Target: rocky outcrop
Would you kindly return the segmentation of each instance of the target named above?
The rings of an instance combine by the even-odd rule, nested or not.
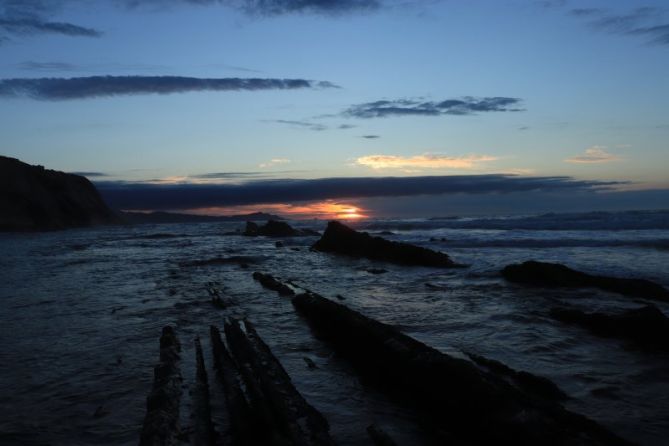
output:
[[[568,398],[566,394],[556,385],[547,378],[534,375],[524,371],[518,371],[511,368],[504,363],[469,352],[464,353],[477,365],[486,369],[490,372],[505,379],[509,379],[512,383],[525,392],[531,393],[550,400],[564,400]]]
[[[600,336],[622,338],[634,342],[640,349],[664,350],[669,352],[669,320],[656,306],[649,305],[640,308],[631,310],[618,314],[608,314],[599,312],[587,313],[576,309],[554,308],[550,311],[550,316],[562,322],[581,326]]]
[[[292,303],[313,328],[315,334],[327,342],[343,357],[347,358],[366,377],[366,381],[376,384],[419,410],[426,421],[430,422],[436,430],[456,439],[452,444],[577,445],[622,445],[628,443],[587,418],[568,411],[554,401],[521,391],[503,380],[478,368],[471,362],[444,354],[400,332],[392,327],[369,318],[344,306],[312,293],[304,293],[293,298]]]
[[[140,446],[176,445],[179,432],[179,416],[182,379],[179,367],[180,357],[180,344],[172,327],[167,326],[163,328],[160,340],[160,361],[154,370],[154,383],[147,400],[147,409],[140,438]]]
[[[336,221],[330,221],[323,236],[311,247],[316,251],[336,253],[357,257],[362,257],[399,264],[447,268],[464,266],[452,261],[446,254],[406,243],[391,241],[378,237],[373,236],[365,232],[358,232]]]
[[[31,166],[16,159],[0,156],[0,231],[29,231],[52,230],[103,224],[119,223],[119,219],[107,206],[92,183],[84,177],[46,169],[41,166]]]
[[[291,227],[288,223],[274,220],[268,220],[265,225],[259,225],[251,221],[246,221],[246,227],[242,235],[247,236],[285,237],[308,236],[317,236],[321,234],[309,229],[298,229]]]
[[[196,381],[191,390],[192,420],[192,435],[191,444],[206,446],[213,445],[216,437],[212,421],[211,415],[210,394],[207,374],[200,339],[196,338],[194,342],[196,357]]]
[[[530,285],[554,288],[565,288],[594,287],[604,290],[630,296],[669,302],[669,291],[660,285],[644,279],[631,279],[592,275],[574,270],[561,264],[532,261],[527,261],[521,264],[514,264],[506,266],[501,273],[509,281]]]
[[[260,282],[261,285],[266,288],[277,292],[281,295],[287,296],[288,295],[293,295],[295,294],[292,288],[274,278],[272,275],[259,272],[254,272],[252,276],[256,281]]]
[[[254,412],[259,423],[255,428],[266,437],[265,441],[255,444],[309,446],[329,446],[333,444],[329,434],[329,424],[322,414],[307,402],[297,390],[283,367],[257,333],[253,325],[245,320],[243,330],[238,321],[228,321],[225,325],[225,334],[233,356],[236,361],[250,401],[249,405]]]

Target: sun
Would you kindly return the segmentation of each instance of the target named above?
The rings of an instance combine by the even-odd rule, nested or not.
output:
[[[358,208],[353,206],[349,206],[342,209],[339,209],[336,215],[337,218],[347,220],[355,220],[359,219],[366,218],[366,215],[362,214]]]

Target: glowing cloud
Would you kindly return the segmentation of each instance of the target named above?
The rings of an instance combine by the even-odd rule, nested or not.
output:
[[[274,158],[276,159],[271,159],[269,162],[260,164],[259,167],[262,168],[267,168],[272,167],[276,165],[286,164],[291,162],[292,161],[286,158]]]
[[[565,159],[565,162],[571,163],[584,164],[605,163],[622,160],[619,156],[606,152],[604,146],[594,146],[585,150],[585,154]]]
[[[418,169],[422,168],[433,169],[471,169],[477,167],[478,163],[494,161],[498,158],[486,155],[471,155],[459,157],[453,157],[435,154],[425,154],[409,157],[386,155],[373,155],[361,157],[356,160],[356,164],[377,169]]]

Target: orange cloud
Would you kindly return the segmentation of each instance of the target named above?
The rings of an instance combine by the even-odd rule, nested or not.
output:
[[[361,157],[356,160],[356,164],[362,165],[374,169],[414,169],[418,168],[437,169],[471,169],[477,167],[478,163],[494,161],[499,158],[487,155],[470,155],[458,157],[453,157],[435,154],[425,154],[409,157],[389,155],[373,155]]]
[[[326,201],[302,204],[265,204],[202,208],[188,210],[187,212],[202,215],[237,215],[257,212],[261,212],[277,214],[281,216],[293,219],[325,219],[330,220],[335,219],[354,220],[368,218],[365,210],[355,205],[328,200]]]
[[[572,163],[588,164],[597,163],[605,163],[622,160],[620,159],[622,158],[617,155],[606,152],[604,146],[594,146],[585,150],[585,154],[565,159],[565,162]]]

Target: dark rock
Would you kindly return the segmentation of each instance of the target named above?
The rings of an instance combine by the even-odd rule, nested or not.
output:
[[[219,289],[212,285],[208,285],[207,290],[211,298],[211,302],[215,307],[223,309],[227,308],[229,306],[229,302],[227,302],[221,297]]]
[[[669,350],[669,320],[656,306],[648,305],[640,308],[626,311],[620,314],[607,314],[599,312],[587,313],[576,309],[554,308],[550,311],[550,316],[562,322],[581,326],[600,336],[622,338],[630,340],[643,349]]]
[[[303,235],[302,232],[291,227],[288,223],[274,220],[268,220],[265,225],[261,226],[253,222],[249,221],[246,223],[246,227],[243,233],[244,236],[256,236],[279,237],[290,237]]]
[[[317,366],[313,360],[311,358],[307,357],[303,357],[303,359],[307,365],[308,368],[313,369],[317,368]]]
[[[41,166],[32,166],[13,158],[0,156],[0,231],[30,231],[53,230],[102,224],[113,224],[121,222],[118,216],[107,206],[94,186],[89,180],[82,176],[45,169]]]
[[[619,400],[620,398],[619,394],[620,388],[616,386],[602,386],[604,387],[599,387],[591,390],[590,394],[597,398],[606,399]]]
[[[367,431],[372,441],[375,446],[397,446],[397,443],[384,431],[380,428],[374,424],[367,426]]]
[[[258,444],[318,446],[329,446],[333,444],[329,434],[329,424],[322,414],[307,402],[294,386],[288,374],[256,331],[250,322],[244,320],[244,331],[240,326],[238,321],[227,321],[225,325],[226,338],[236,362],[240,367],[245,386],[253,396],[251,403],[262,406],[263,419],[266,424],[265,432],[272,432],[271,436],[275,441]]]
[[[383,274],[388,272],[388,270],[379,268],[370,268],[366,270],[368,273],[377,275],[379,274]]]
[[[241,387],[241,376],[239,370],[230,354],[221,339],[220,333],[217,327],[211,325],[210,329],[214,366],[217,378],[222,386],[230,421],[230,425],[235,444],[242,445],[249,445],[262,444],[260,436],[261,434],[256,427],[257,420],[253,416],[252,411]]]
[[[369,318],[344,306],[312,293],[295,296],[292,301],[297,310],[309,322],[317,336],[326,341],[343,357],[347,358],[368,380],[384,389],[419,411],[423,418],[439,430],[451,431],[460,441],[453,444],[576,445],[618,445],[629,444],[593,421],[568,411],[557,403],[520,390],[491,374],[481,370],[468,361],[451,357],[401,333],[397,329]]]
[[[502,275],[509,281],[537,286],[561,288],[594,287],[607,291],[632,296],[669,302],[669,291],[660,285],[650,281],[641,279],[631,279],[592,275],[571,269],[561,264],[532,261],[527,261],[521,264],[514,264],[506,266],[502,271]]]
[[[211,418],[211,411],[208,379],[200,341],[197,337],[194,342],[196,357],[196,381],[191,391],[193,432],[192,444],[199,445],[214,445],[215,434]]]
[[[524,371],[517,371],[498,361],[468,352],[464,352],[468,357],[478,365],[484,367],[491,372],[499,376],[508,378],[518,387],[524,391],[538,395],[538,396],[552,400],[566,400],[568,397],[560,388],[547,378],[534,375]]]
[[[277,292],[281,295],[293,295],[295,294],[292,288],[285,284],[279,281],[269,274],[265,274],[260,272],[254,272],[253,277],[256,281],[260,282],[262,286],[269,289]]]
[[[311,247],[316,251],[337,253],[357,257],[363,257],[406,265],[414,265],[446,268],[463,266],[452,261],[446,254],[405,243],[391,241],[378,237],[374,237],[365,232],[358,232],[336,221],[330,221],[322,237]]]
[[[167,326],[163,328],[160,340],[160,362],[154,369],[154,380],[152,389],[147,399],[147,409],[140,438],[140,446],[149,445],[153,446],[174,444],[179,432],[179,411],[180,407],[182,378],[179,368],[180,352],[180,345],[172,327]]]
[[[93,415],[93,418],[101,418],[109,414],[109,411],[104,408],[104,406],[98,406],[95,411]]]

